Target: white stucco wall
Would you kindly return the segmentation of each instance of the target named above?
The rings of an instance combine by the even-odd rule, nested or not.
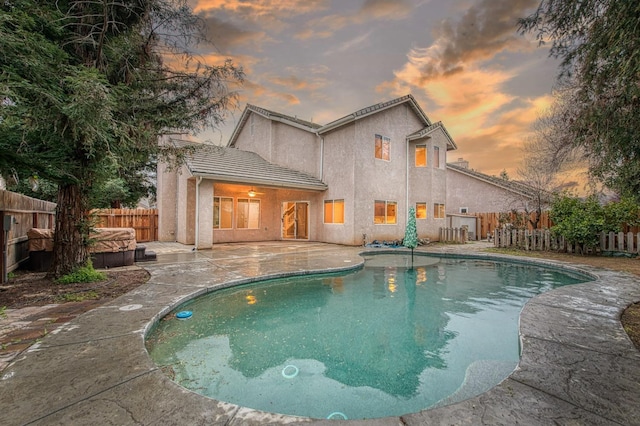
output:
[[[449,213],[459,213],[461,207],[467,207],[469,213],[503,212],[508,211],[514,206],[514,201],[515,197],[512,192],[464,174],[454,169],[449,169],[447,179],[447,204]]]
[[[353,146],[355,126],[351,125],[340,128],[324,136],[324,158],[323,163],[324,167],[322,180],[328,185],[328,189],[323,193],[323,205],[325,200],[336,200],[343,199],[345,203],[345,216],[343,224],[324,224],[323,211],[319,212],[322,216],[320,238],[326,242],[349,245],[360,245],[362,241],[361,236],[355,235],[354,189],[355,171],[358,164]]]
[[[281,123],[275,122],[272,125],[272,140],[278,143],[271,143],[271,152],[270,161],[275,164],[305,173],[318,178],[320,177],[320,154],[321,140],[316,134]]]
[[[446,173],[444,169],[446,146],[445,136],[432,138],[441,148],[441,169],[432,171],[430,167],[420,175],[410,177],[410,192],[407,200],[407,172],[414,173],[413,150],[409,150],[410,162],[407,168],[407,135],[422,129],[424,125],[407,105],[403,104],[358,120],[325,135],[324,180],[329,186],[324,199],[345,199],[345,226],[324,224],[323,241],[354,245],[362,244],[364,233],[368,242],[375,240],[394,240],[404,238],[408,201],[412,207],[416,199],[430,201],[431,211],[434,199],[446,201]],[[374,224],[374,204],[375,200],[397,202],[397,224]],[[390,137],[390,161],[375,159],[375,134]],[[437,220],[432,219],[420,224],[420,236],[436,237],[440,226],[444,226],[445,219]]]
[[[261,115],[251,112],[250,116],[245,124],[242,128],[235,142],[235,147],[241,150],[255,152],[266,160],[271,162],[271,121]]]
[[[445,210],[447,209],[446,200],[446,169],[444,169],[445,159],[444,154],[446,150],[447,140],[441,132],[436,132],[429,137],[411,142],[409,146],[409,168],[410,172],[409,193],[409,206],[414,208],[417,202],[426,203],[427,209],[427,219],[417,219],[416,226],[419,238],[428,238],[436,241],[439,237],[439,228],[446,225],[446,218],[435,218],[434,211],[434,204],[445,204]],[[415,145],[426,145],[427,153],[427,167],[415,167]],[[440,161],[440,167],[435,167],[436,163],[434,153],[436,145],[439,149]]]

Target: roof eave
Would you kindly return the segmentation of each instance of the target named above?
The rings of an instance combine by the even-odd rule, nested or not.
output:
[[[408,136],[406,141],[410,141],[427,137],[437,130],[441,129],[447,139],[447,151],[456,150],[458,145],[456,144],[446,128],[440,121],[436,123],[437,126],[430,130],[425,132],[418,132]]]
[[[356,119],[355,114],[351,114],[326,125],[316,129],[316,134],[324,134],[336,129],[337,128],[355,121]]]
[[[256,108],[249,104],[247,104],[233,132],[230,137],[229,141],[226,146],[229,147],[234,147],[238,137],[248,118],[251,113],[257,114],[271,121],[275,121],[315,134],[317,129],[289,120],[284,117],[276,116],[266,113]]]
[[[406,95],[406,98],[397,103],[390,103],[390,104],[378,109],[373,109],[367,113],[357,114],[360,110],[355,113],[350,114],[324,126],[323,126],[315,131],[319,134],[323,134],[336,129],[337,128],[355,121],[378,113],[405,103],[409,103],[412,109],[425,125],[428,126],[432,124],[420,106],[412,95]],[[395,100],[399,100],[403,98],[398,98]]]
[[[217,182],[239,184],[255,185],[263,187],[282,188],[316,191],[320,192],[329,188],[325,183],[319,184],[312,184],[292,183],[289,181],[269,180],[254,178],[249,178],[226,175],[196,172],[191,171],[193,177],[200,177],[213,180]]]
[[[249,114],[251,111],[248,104],[244,110],[239,120],[232,133],[226,146],[229,147],[234,147],[241,130],[248,119]]]

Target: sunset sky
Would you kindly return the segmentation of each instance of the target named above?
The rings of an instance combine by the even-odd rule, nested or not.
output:
[[[557,71],[558,61],[548,58],[548,49],[539,46],[532,36],[523,37],[517,33],[517,19],[529,15],[540,0],[191,0],[194,11],[203,17],[215,46],[199,52],[212,64],[229,57],[245,68],[246,80],[240,91],[240,106],[227,119],[228,125],[220,131],[201,134],[199,139],[224,145],[244,106],[248,103],[318,123],[324,124],[367,106],[408,94],[413,94],[432,122],[442,121],[458,145],[458,150],[448,153],[448,162],[463,156],[473,169],[496,176],[504,169],[513,177],[522,155],[521,144],[530,132],[530,125],[549,103]]]

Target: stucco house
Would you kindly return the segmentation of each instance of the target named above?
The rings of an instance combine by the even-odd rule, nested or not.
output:
[[[398,240],[403,238],[409,207],[415,207],[417,214],[418,236],[437,240],[440,226],[445,226],[445,204],[447,199],[446,152],[457,148],[442,122],[432,123],[411,94],[367,107],[324,125],[313,123],[251,105],[246,106],[226,146],[207,146],[191,155],[181,170],[172,170],[162,163],[158,169],[159,237],[161,241],[176,241],[209,249],[216,243],[248,241],[305,240],[351,245],[358,245],[375,240]]]

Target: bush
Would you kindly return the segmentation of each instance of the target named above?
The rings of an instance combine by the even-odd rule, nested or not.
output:
[[[563,236],[568,243],[580,245],[586,247],[596,247],[599,243],[599,234],[604,230],[604,211],[597,198],[592,195],[585,199],[576,198],[564,194],[557,197],[552,203],[550,217],[554,224],[551,229],[555,234]]]
[[[85,266],[78,268],[69,274],[63,276],[55,281],[60,284],[85,283],[101,281],[106,280],[106,273],[98,271],[94,269],[90,259]]]
[[[638,206],[634,201],[628,198],[602,206],[594,194],[584,199],[570,196],[565,193],[556,197],[552,203],[550,217],[554,224],[551,229],[554,234],[564,237],[567,242],[587,248],[595,248],[599,243],[599,236],[601,232],[619,232],[625,224],[634,226],[639,223]]]
[[[604,217],[605,221],[604,228],[604,232],[618,232],[623,231],[623,227],[625,224],[629,226],[636,226],[640,223],[639,206],[632,198],[626,197],[618,201],[607,204],[604,208]]]

